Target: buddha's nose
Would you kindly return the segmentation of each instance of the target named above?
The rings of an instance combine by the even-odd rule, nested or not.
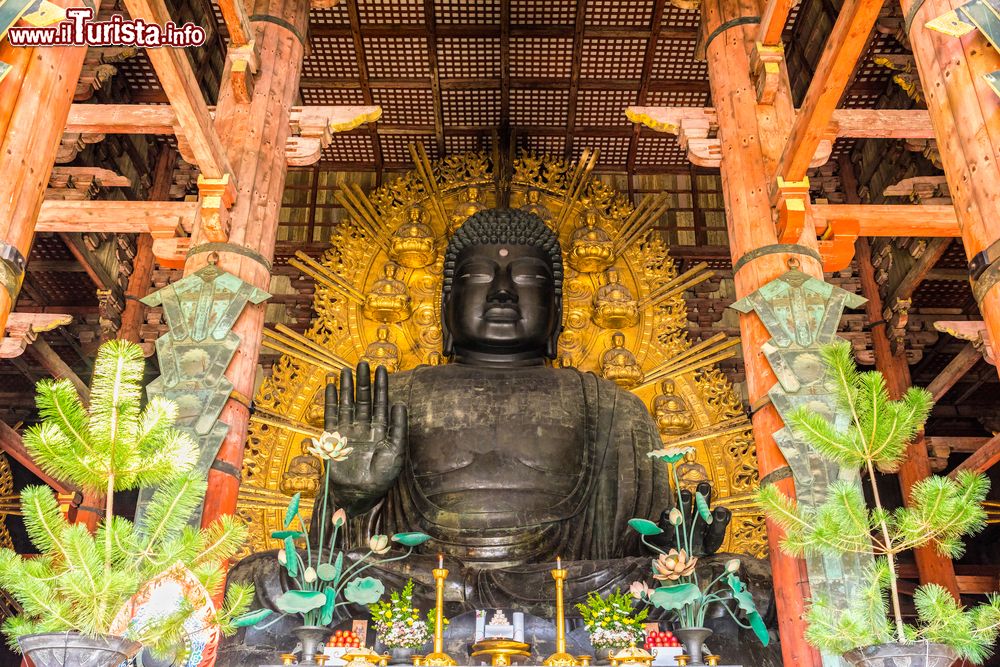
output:
[[[493,290],[488,297],[488,301],[495,303],[518,303],[518,295],[513,291],[504,287],[500,287],[500,288]]]

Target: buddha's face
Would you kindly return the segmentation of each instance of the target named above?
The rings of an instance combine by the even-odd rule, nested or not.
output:
[[[452,288],[445,307],[445,322],[457,351],[483,352],[502,355],[538,352],[539,356],[544,355],[549,340],[556,330],[558,308],[551,265],[547,253],[533,246],[497,244],[485,244],[466,248],[457,257]]]

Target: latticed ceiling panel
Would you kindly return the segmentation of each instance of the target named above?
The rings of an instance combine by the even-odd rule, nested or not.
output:
[[[448,154],[454,154],[475,151],[489,152],[491,143],[489,137],[485,135],[446,135],[445,140],[445,147]]]
[[[537,2],[537,0],[511,0],[511,21],[513,25],[575,25],[577,6],[576,0],[549,0],[545,2]]]
[[[654,80],[707,80],[707,63],[695,60],[696,36],[689,38],[661,38],[658,43],[652,69],[651,75]]]
[[[512,89],[510,93],[510,115],[512,124],[526,126],[548,126],[565,127],[568,121],[568,107],[569,91],[553,89]]]
[[[357,2],[360,18],[362,25],[392,25],[425,24],[424,0],[379,0],[374,1]]]
[[[883,91],[887,83],[892,78],[893,72],[889,67],[875,63],[877,57],[892,54],[901,54],[906,52],[894,36],[876,33],[873,38],[866,53],[862,58],[860,65],[857,69],[852,87],[861,87],[877,92]]]
[[[439,73],[440,78],[494,78],[500,76],[500,37],[467,38],[461,37],[451,38],[445,37],[437,39],[437,53]]]
[[[347,3],[340,3],[334,7],[321,9],[315,8],[310,9],[309,16],[310,24],[314,26],[350,26],[350,20]]]
[[[710,93],[703,91],[648,91],[645,104],[653,106],[705,107],[709,105]]]
[[[430,159],[435,159],[439,156],[434,135],[427,135],[383,135],[379,138],[384,161],[393,164],[408,164],[412,162],[408,147],[411,144],[422,143]]]
[[[645,167],[668,167],[684,166],[688,164],[686,153],[678,144],[675,136],[667,134],[658,134],[654,135],[640,135],[638,140],[635,165]]]
[[[533,152],[544,155],[562,156],[564,152],[566,143],[565,137],[561,136],[539,136],[533,135],[520,138],[518,145],[524,147]]]
[[[510,74],[514,77],[530,77],[560,79],[569,79],[572,70],[573,42],[572,38],[520,37],[512,37],[510,47]]]
[[[426,37],[384,36],[364,36],[364,42],[369,76],[373,78],[422,78],[430,76],[428,45]]]
[[[362,91],[358,89],[342,89],[308,88],[303,87],[301,91],[303,103],[307,105],[364,105],[364,97]]]
[[[842,99],[840,105],[843,108],[872,108],[877,101],[882,97],[882,93],[876,92],[867,92],[863,93],[848,93]]]
[[[588,26],[592,25],[622,27],[649,28],[652,21],[654,5],[654,0],[636,0],[632,2],[623,2],[619,0],[588,0],[585,9],[585,18]]]
[[[334,134],[329,145],[322,150],[321,160],[325,162],[344,163],[369,163],[374,161],[375,157],[373,141],[371,136],[367,134],[339,134]]]
[[[609,90],[580,90],[577,97],[576,126],[609,126],[630,124],[624,113],[625,108],[636,103],[638,95],[637,91]]]
[[[352,37],[333,37],[329,36],[319,37],[310,38],[310,47],[309,52],[303,63],[303,77],[325,77],[341,79],[355,79],[359,77],[359,69],[354,49]]]
[[[620,166],[625,165],[627,161],[630,137],[626,136],[618,137],[599,137],[577,136],[574,140],[574,158],[578,157],[584,148],[599,149],[598,164],[600,166]]]
[[[434,125],[434,97],[431,89],[409,88],[374,88],[372,92],[374,102],[382,107],[382,122],[391,125]]]
[[[700,13],[696,10],[681,9],[667,2],[662,16],[661,23],[661,28],[678,29],[684,29],[695,31],[699,30],[700,20]]]
[[[641,75],[647,40],[643,39],[613,38],[584,38],[580,76],[584,79],[638,79]]]
[[[442,106],[445,125],[496,127],[500,122],[500,94],[498,90],[442,90]]]
[[[500,21],[500,0],[435,0],[435,14],[437,23],[445,24],[497,25]]]
[[[139,50],[136,55],[115,64],[119,74],[125,78],[129,89],[135,98],[137,92],[139,96],[148,97],[164,94],[151,63],[144,50]]]

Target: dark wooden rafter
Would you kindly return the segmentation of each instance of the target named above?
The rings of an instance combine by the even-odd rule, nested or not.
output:
[[[571,160],[573,156],[576,122],[578,92],[580,88],[586,17],[586,0],[577,0],[576,16],[573,37],[573,54],[571,64],[571,72],[569,84],[569,93],[567,105],[567,125],[565,131],[566,136],[564,151],[564,156],[567,160]]]
[[[940,401],[943,396],[975,366],[982,360],[982,355],[975,347],[973,343],[968,343],[927,386],[927,390],[931,392],[935,401]]]
[[[100,262],[96,256],[85,246],[82,236],[78,233],[60,232],[60,236],[69,250],[85,270],[98,289],[110,289],[118,283],[115,279]]]
[[[1000,434],[997,434],[984,443],[964,461],[949,473],[949,477],[955,478],[962,470],[969,470],[982,473],[986,471],[998,462],[1000,462]]]
[[[510,65],[511,10],[511,0],[500,0],[500,71],[501,75],[500,86],[501,99],[500,118],[502,123],[506,120],[509,124],[510,112],[510,94],[511,88]]]
[[[895,302],[910,299],[915,291],[927,277],[929,273],[947,250],[953,239],[947,238],[935,238],[929,241],[924,252],[884,300],[886,306],[891,307]]]
[[[88,387],[73,370],[46,341],[40,336],[30,345],[31,354],[53,378],[69,380],[85,403],[89,403],[90,392]]]
[[[353,40],[356,61],[359,69],[359,75],[356,83],[361,91],[365,106],[374,104],[361,29],[360,17],[356,2],[351,1],[346,3],[350,24],[351,36]],[[376,185],[381,185],[384,163],[378,132],[374,123],[369,125],[368,131],[373,147],[376,175]],[[309,84],[306,77],[301,77],[300,82],[301,87],[316,87]]]
[[[443,106],[441,91],[440,73],[437,55],[437,43],[435,7],[435,0],[424,0],[424,7],[426,26],[426,37],[428,52],[428,63],[430,71],[431,88],[433,97],[435,137],[439,155],[445,155],[445,144]]]
[[[651,29],[644,56],[641,82],[637,97],[636,104],[641,106],[646,105],[649,86],[661,29],[663,16],[667,0],[656,0],[653,12]],[[640,135],[643,127],[637,123],[633,129],[629,144],[626,167],[631,179],[634,169]]]

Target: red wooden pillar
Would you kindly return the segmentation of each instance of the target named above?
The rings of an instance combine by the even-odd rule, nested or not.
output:
[[[7,245],[26,259],[32,243],[35,225],[67,119],[87,49],[83,47],[42,47],[31,49],[15,49],[7,47],[3,50],[13,57],[7,60],[14,68],[0,84],[0,175],[0,243]],[[4,330],[16,296],[0,286],[0,333]],[[66,8],[84,6],[80,0],[56,0],[56,4]],[[44,110],[46,122],[38,122],[39,110]]]
[[[787,75],[773,106],[758,106],[755,87],[751,80],[749,56],[757,26],[749,22],[740,23],[736,20],[759,13],[754,0],[704,0],[702,7],[704,30],[711,38],[706,47],[712,98],[717,112],[722,153],[721,170],[728,233],[735,274],[736,298],[744,297],[789,270],[789,260],[797,261],[800,269],[822,279],[814,228],[808,220],[799,242],[780,249],[772,217],[771,180],[768,175],[773,172],[790,129],[791,103],[787,91]],[[771,336],[755,313],[740,316],[741,341],[746,372],[759,470],[762,480],[777,472],[775,484],[787,495],[794,496],[794,486],[790,475],[780,475],[788,466],[772,435],[785,425],[767,398],[767,392],[778,381],[761,349]],[[769,523],[768,536],[784,664],[805,667],[821,665],[819,653],[805,642],[803,613],[809,590],[804,560],[787,557],[779,548],[780,529]]]
[[[909,28],[909,37],[958,221],[966,255],[970,259],[1000,240],[1000,163],[1000,99],[981,77],[1000,68],[1000,55],[977,30],[961,38],[955,38],[927,29],[924,23],[964,4],[961,0],[900,0]],[[995,285],[977,299],[992,341],[1000,341],[1000,289]]]
[[[230,82],[231,61],[227,65],[216,113],[215,128],[225,145],[238,188],[234,203],[229,212],[230,228],[228,242],[238,253],[214,246],[219,255],[219,267],[264,290],[269,288],[270,274],[268,265],[273,255],[287,168],[285,146],[289,131],[289,112],[298,94],[309,8],[308,0],[257,0],[251,14],[260,63],[249,105],[239,103]],[[210,472],[203,514],[203,525],[208,525],[221,515],[235,513],[240,474],[249,421],[249,403],[252,397],[264,322],[265,304],[248,304],[232,329],[242,340],[226,373],[235,387],[219,418],[230,427]],[[185,273],[190,274],[206,265],[208,253],[190,255],[185,265]],[[199,223],[192,244],[195,249],[207,240]]]

